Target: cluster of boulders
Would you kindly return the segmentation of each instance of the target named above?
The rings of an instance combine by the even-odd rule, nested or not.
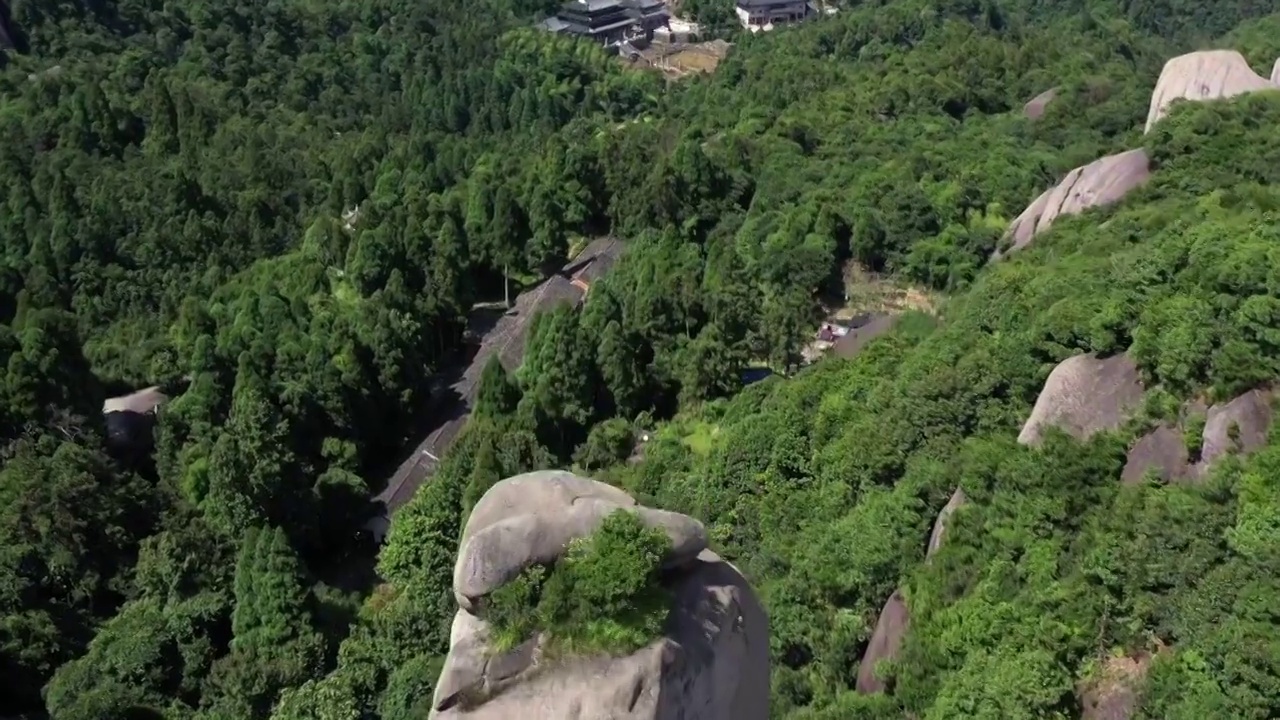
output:
[[[612,486],[566,472],[542,471],[507,478],[490,489],[474,507],[463,532],[454,573],[454,593],[459,606],[452,625],[449,653],[434,694],[431,719],[519,720],[767,720],[769,701],[769,629],[765,612],[743,575],[709,550],[703,524],[686,516],[638,505],[631,496]],[[544,653],[546,638],[540,634],[507,652],[496,652],[484,614],[484,598],[532,565],[554,565],[574,539],[591,535],[609,514],[621,509],[636,513],[644,524],[664,531],[672,543],[663,571],[674,601],[665,634],[637,652],[625,656],[557,657]]]
[[[1147,182],[1151,175],[1149,158],[1143,149],[1135,149],[1105,157],[1071,171],[1055,186],[1043,192],[1009,226],[1002,248],[993,255],[993,261],[1027,246],[1035,236],[1048,230],[1057,218],[1082,213],[1089,209],[1113,204]],[[1180,100],[1203,101],[1228,98],[1251,92],[1280,88],[1280,59],[1269,79],[1256,74],[1239,52],[1227,50],[1209,50],[1189,53],[1172,59],[1165,64],[1151,97],[1145,128],[1147,133],[1167,115],[1173,103]],[[1054,87],[1033,99],[1024,106],[1024,115],[1033,121],[1041,118],[1059,93]]]
[[[769,712],[769,622],[754,592],[736,569],[709,551],[704,527],[693,518],[642,506],[618,488],[565,472],[536,472],[510,478],[495,485],[474,508],[463,533],[453,580],[458,609],[453,622],[449,655],[436,687],[431,718],[487,720],[581,720],[596,719],[765,720]],[[484,616],[483,599],[532,565],[554,565],[573,539],[590,535],[608,514],[622,508],[636,513],[646,525],[664,530],[673,545],[664,565],[674,600],[665,635],[626,657],[550,658],[543,653],[545,638],[537,635],[511,651],[495,652]],[[1144,434],[1130,449],[1122,479],[1131,483],[1153,476],[1168,482],[1200,480],[1225,454],[1253,452],[1264,444],[1272,421],[1272,391],[1260,388],[1208,408],[1198,401],[1186,404],[1177,420],[1167,420]],[[1140,408],[1147,393],[1135,361],[1127,353],[1108,357],[1085,354],[1065,359],[1052,370],[1017,440],[1024,445],[1038,445],[1051,427],[1083,440],[1124,426]],[[1004,254],[1025,247],[1059,218],[1116,202],[1151,178],[1150,160],[1143,149],[1108,156],[1071,171],[1060,183],[1041,194],[1009,227]],[[1236,51],[1202,51],[1171,59],[1165,66],[1150,101],[1146,132],[1163,118],[1174,101],[1219,99],[1280,86],[1280,60],[1269,79],[1257,75]],[[860,663],[855,686],[861,694],[884,691],[876,666],[897,657],[911,620],[907,600],[900,587],[886,601]],[[1110,664],[1106,681],[1080,690],[1087,717],[1129,718],[1138,699],[1134,689],[1148,660],[1124,658]],[[968,501],[958,486],[936,519],[927,545],[926,562],[940,549],[952,515]],[[1059,93],[1054,87],[1026,103],[1024,115],[1039,120]],[[1195,451],[1186,445],[1192,417],[1204,421]]]

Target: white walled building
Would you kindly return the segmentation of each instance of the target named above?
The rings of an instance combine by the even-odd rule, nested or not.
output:
[[[735,11],[741,25],[745,28],[754,32],[773,29],[777,25],[801,21],[818,13],[817,8],[806,0],[736,0]]]

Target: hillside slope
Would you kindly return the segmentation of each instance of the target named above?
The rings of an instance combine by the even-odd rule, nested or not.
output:
[[[429,714],[457,606],[450,580],[467,513],[500,478],[554,466],[609,477],[645,504],[680,509],[707,523],[712,547],[746,572],[771,614],[772,717],[1072,716],[1117,674],[1150,666],[1150,716],[1265,716],[1275,712],[1265,610],[1272,605],[1266,387],[1274,372],[1274,98],[1262,92],[1227,104],[1175,108],[1143,137],[1151,96],[1164,63],[1235,27],[1229,41],[1265,77],[1278,53],[1272,3],[1255,0],[873,0],[765,37],[741,36],[715,74],[676,84],[629,68],[597,46],[531,30],[540,0],[423,3],[419,0],[174,0],[165,3],[10,0],[1,9],[13,42],[0,67],[0,605],[0,715],[25,719],[416,720]],[[426,433],[485,320],[474,309],[538,284],[595,236],[621,237],[627,250],[607,278],[592,279],[583,305],[532,317],[521,368],[485,368],[470,423],[378,548],[359,532],[388,473]],[[860,272],[949,296],[937,318],[906,314],[891,334],[789,379],[743,387],[747,368],[795,375],[817,320]],[[1053,367],[1124,358],[1121,390],[1142,386],[1144,415],[1112,428],[1130,406],[1075,426],[1098,431],[1083,448],[1037,425],[1034,450],[1015,443]],[[1018,213],[1077,167],[1140,148],[1151,177],[1112,207],[1057,217],[1024,248],[995,264],[988,260]],[[154,451],[117,452],[103,418],[110,398],[153,386],[171,400],[155,414]],[[1170,488],[1116,487],[1124,468],[1180,481]],[[947,497],[958,500],[929,560],[925,542]],[[1255,451],[1243,469],[1220,455],[1237,446]],[[1153,452],[1125,452],[1139,435]]]
[[[941,310],[945,321],[935,329],[922,317],[893,332],[852,361],[829,360],[793,379],[751,388],[731,402],[714,404],[659,430],[641,466],[616,469],[612,480],[708,522],[709,532],[760,587],[774,627],[775,714],[808,718],[915,717],[1079,717],[1098,686],[1130,688],[1142,698],[1135,718],[1264,717],[1280,711],[1275,655],[1280,639],[1269,608],[1280,599],[1276,475],[1280,442],[1266,442],[1245,460],[1216,453],[1213,469],[1196,481],[1121,483],[1128,448],[1151,427],[1178,420],[1184,401],[1224,402],[1280,379],[1280,246],[1277,231],[1280,91],[1212,103],[1179,105],[1144,141],[1155,168],[1150,183],[1111,209],[1059,221],[1027,250],[993,265]],[[1141,374],[1143,401],[1084,442],[1050,431],[1035,449],[1016,443],[1051,368],[1081,353],[1113,354],[1128,350]],[[856,696],[848,688],[882,604],[900,586],[911,622],[888,676],[888,695]],[[958,486],[969,500],[952,518],[946,542],[930,563],[923,563],[930,524]],[[710,450],[695,453],[683,443],[685,432],[713,426]],[[1073,398],[1076,404],[1107,403],[1101,396]],[[1111,675],[1127,661],[1134,672],[1117,679]]]

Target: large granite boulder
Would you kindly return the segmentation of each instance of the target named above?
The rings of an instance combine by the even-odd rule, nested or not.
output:
[[[1044,192],[1013,221],[1006,233],[1006,239],[1012,243],[1005,251],[996,250],[993,259],[1025,247],[1037,235],[1049,229],[1058,217],[1082,213],[1089,209],[1115,203],[1150,179],[1150,162],[1144,149],[1136,149],[1105,157],[1069,172],[1058,185]]]
[[[1196,477],[1203,478],[1214,463],[1229,453],[1250,454],[1266,444],[1272,421],[1271,393],[1266,390],[1256,389],[1240,395],[1228,402],[1211,406],[1207,413],[1201,444],[1200,461],[1194,471]]]
[[[1132,484],[1141,481],[1150,473],[1163,482],[1173,482],[1189,477],[1191,468],[1188,450],[1181,429],[1167,425],[1161,425],[1138,440],[1129,451],[1121,479],[1124,484]]]
[[[1135,362],[1126,353],[1101,359],[1092,354],[1073,356],[1058,364],[1049,375],[1029,417],[1018,436],[1018,442],[1027,445],[1037,445],[1041,440],[1046,427],[1055,427],[1083,441],[1098,432],[1118,429],[1143,399],[1144,388]]]
[[[628,494],[605,484],[563,472],[537,472],[510,478],[495,485],[475,507],[464,531],[455,577],[455,593],[461,602],[452,626],[449,652],[434,695],[430,718],[486,720],[766,720],[769,706],[769,638],[767,617],[753,590],[737,570],[707,549],[703,527],[691,518],[639,506]],[[664,529],[675,545],[663,577],[674,599],[664,636],[628,656],[566,657],[544,653],[544,637],[537,636],[505,654],[493,652],[480,599],[532,562],[551,563],[562,556],[570,539],[590,534],[617,507],[631,510],[650,526]]]
[[[910,614],[904,598],[900,590],[896,590],[890,596],[879,615],[877,623],[860,663],[855,683],[855,689],[858,693],[871,694],[884,691],[885,683],[875,674],[879,662],[896,660],[902,644],[910,625]]]
[[[957,487],[946,504],[939,513],[935,520],[926,550],[926,559],[931,558],[940,548],[944,539],[950,519],[954,512],[967,503],[967,497],[962,488]]]
[[[1218,403],[1206,408],[1199,402],[1189,403],[1183,410],[1184,419],[1176,424],[1163,424],[1140,438],[1130,449],[1122,476],[1123,481],[1129,483],[1138,482],[1150,472],[1164,482],[1192,481],[1205,478],[1219,460],[1230,454],[1248,455],[1266,444],[1273,420],[1273,390],[1255,389],[1242,394],[1225,403]],[[1185,418],[1202,413],[1205,419],[1198,458],[1191,458],[1184,437]]]
[[[1058,92],[1058,88],[1050,88],[1026,103],[1023,109],[1023,113],[1026,118],[1033,121],[1041,118],[1046,111],[1048,106],[1057,96]]]
[[[893,592],[881,610],[871,637],[861,659],[854,689],[861,694],[871,694],[885,691],[885,682],[876,675],[876,668],[881,661],[896,661],[910,624],[910,612],[900,588]],[[962,488],[957,487],[936,518],[929,539],[926,552],[926,561],[932,557],[943,544],[949,520],[957,510],[967,504],[968,500]]]
[[[589,535],[598,528],[605,517],[620,507],[636,511],[647,526],[664,529],[674,546],[666,564],[672,566],[691,560],[707,547],[706,531],[700,522],[683,515],[640,506],[627,493],[606,484],[561,471],[540,471],[508,478],[487,491],[473,509],[463,532],[453,580],[456,601],[464,609],[474,609],[474,601],[510,581],[531,565],[552,563],[560,557],[571,540]]]
[[[1152,95],[1144,132],[1150,132],[1153,126],[1166,115],[1172,103],[1178,100],[1206,101],[1231,97],[1250,92],[1277,88],[1277,83],[1256,73],[1240,53],[1232,50],[1208,50],[1194,52],[1173,58],[1166,62]]]

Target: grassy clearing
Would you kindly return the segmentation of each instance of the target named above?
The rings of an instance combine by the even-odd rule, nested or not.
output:
[[[702,422],[694,422],[682,432],[681,442],[698,455],[704,457],[708,456],[712,449],[715,437],[719,431],[719,427],[710,423]]]

